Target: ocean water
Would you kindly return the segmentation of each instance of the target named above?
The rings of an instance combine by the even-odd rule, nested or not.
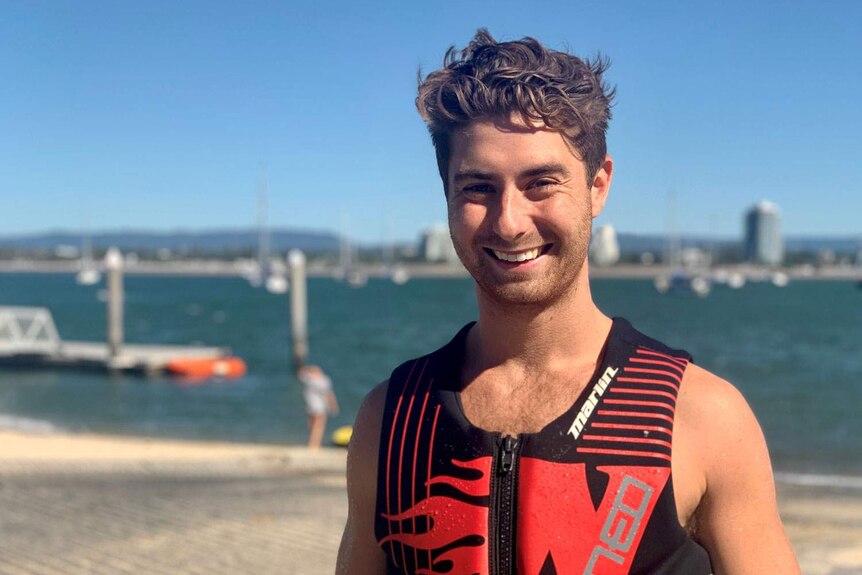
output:
[[[252,288],[241,278],[192,278],[127,276],[125,326],[128,342],[225,345],[249,364],[245,378],[192,385],[167,377],[149,378],[82,372],[0,368],[0,427],[32,429],[42,431],[61,430],[274,443],[297,443],[305,440],[305,418],[300,386],[290,368],[288,298]],[[794,282],[782,289],[768,284],[749,284],[739,291],[717,286],[707,299],[660,296],[647,280],[594,280],[593,296],[606,314],[627,317],[638,329],[674,347],[687,348],[699,364],[734,383],[746,397],[764,429],[775,469],[790,480],[812,481],[814,476],[842,477],[839,482],[859,483],[862,475],[862,420],[857,413],[862,401],[862,293],[853,282],[827,281]],[[363,395],[402,361],[439,347],[476,314],[472,282],[465,279],[415,279],[402,286],[374,278],[361,290],[327,279],[309,279],[309,329],[311,356],[332,377],[342,410],[328,427],[350,424]],[[97,295],[102,286],[77,286],[70,275],[0,274],[0,304],[48,307],[64,340],[104,340],[106,310]]]

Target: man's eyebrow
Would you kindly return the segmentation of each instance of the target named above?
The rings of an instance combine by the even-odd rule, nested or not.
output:
[[[477,170],[471,170],[470,169],[466,170],[458,171],[453,177],[453,181],[457,182],[469,179],[480,180],[491,180],[494,178],[491,174]]]
[[[548,163],[533,167],[521,172],[520,177],[534,177],[543,175],[556,174],[562,175],[562,176],[567,178],[571,176],[570,172],[564,164],[560,163]]]
[[[527,169],[520,173],[518,177],[533,177],[552,174],[558,174],[568,178],[571,176],[570,172],[564,164],[552,162],[535,166]],[[488,181],[495,179],[492,174],[478,170],[468,169],[456,172],[453,177],[453,181],[457,182],[469,179]]]

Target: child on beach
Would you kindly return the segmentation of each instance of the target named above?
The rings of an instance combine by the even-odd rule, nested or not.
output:
[[[336,397],[332,389],[332,384],[330,379],[318,365],[307,365],[300,368],[297,375],[304,388],[303,392],[308,420],[309,437],[308,448],[313,451],[317,451],[321,444],[328,414],[338,415],[338,405]]]

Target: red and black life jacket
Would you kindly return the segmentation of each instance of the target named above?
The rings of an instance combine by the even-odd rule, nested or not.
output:
[[[712,572],[707,552],[688,537],[678,521],[671,474],[671,447],[675,408],[682,375],[691,357],[638,333],[627,321],[615,317],[598,370],[570,409],[538,432],[506,437],[474,427],[466,418],[460,402],[460,375],[466,336],[472,324],[465,326],[449,344],[428,355],[399,365],[390,378],[381,434],[375,526],[376,538],[386,554],[389,573],[471,575],[476,574],[571,575],[707,575]]]

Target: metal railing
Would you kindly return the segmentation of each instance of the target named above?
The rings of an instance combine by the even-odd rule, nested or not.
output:
[[[47,308],[29,307],[0,307],[0,354],[43,353],[53,353],[59,350],[62,343],[51,314]]]

